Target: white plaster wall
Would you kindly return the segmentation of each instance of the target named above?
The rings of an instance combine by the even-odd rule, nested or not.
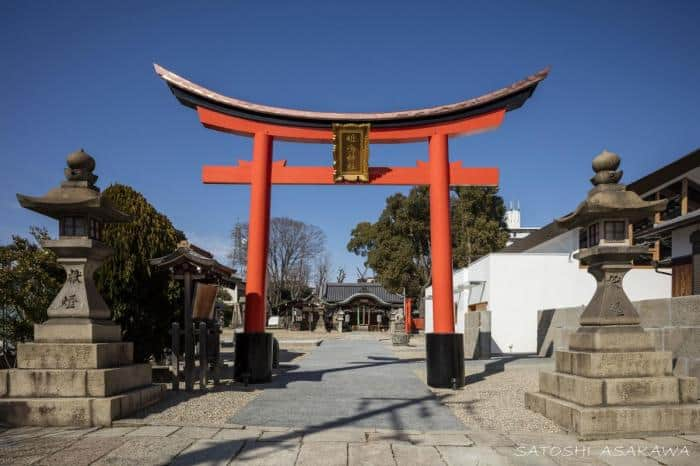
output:
[[[690,255],[692,254],[692,247],[690,243],[690,235],[695,231],[699,229],[697,225],[686,227],[672,231],[672,257],[675,258]]]
[[[492,318],[492,352],[535,352],[537,341],[537,314],[538,310],[583,305],[588,303],[595,289],[595,279],[569,254],[493,253],[472,264],[468,270],[463,269],[456,272],[454,282],[455,290],[471,282],[486,281],[483,297],[473,302],[487,301]],[[657,273],[652,269],[634,269],[627,274],[624,283],[625,289],[632,301],[671,297],[671,277]],[[458,317],[455,327],[455,332],[464,333],[464,316],[470,299],[465,296],[468,292],[462,292],[461,296],[456,292],[455,301],[458,305]],[[426,300],[426,332],[433,332],[432,301]],[[425,295],[432,296],[431,289]]]
[[[523,253],[519,254],[491,254],[490,295],[488,310],[492,311],[492,352],[535,352],[537,341],[537,311],[546,309],[584,305],[588,303],[595,290],[595,280],[584,268],[580,268],[578,261],[567,254],[540,254]],[[671,297],[671,276],[656,273],[653,269],[633,269],[627,275],[624,282],[625,290],[632,301],[656,298]]]
[[[433,321],[432,290],[432,286],[427,288],[426,287],[425,296],[425,323],[424,321],[425,327],[425,333],[433,333]]]

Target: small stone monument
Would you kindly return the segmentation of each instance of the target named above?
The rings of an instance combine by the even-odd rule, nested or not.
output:
[[[0,421],[11,425],[78,426],[110,425],[112,421],[159,400],[164,387],[151,384],[151,367],[147,364],[133,364],[133,343],[121,341],[121,328],[111,320],[111,312],[96,288],[92,275],[113,250],[101,241],[103,223],[130,222],[128,216],[115,208],[94,184],[98,177],[93,174],[95,160],[82,150],[69,154],[65,171],[66,180],[43,197],[17,196],[21,206],[59,220],[59,239],[43,241],[41,246],[56,253],[58,263],[66,270],[66,281],[48,309],[48,321],[34,326],[34,342],[17,344],[17,369],[0,370]]]
[[[584,439],[627,437],[649,434],[695,432],[700,431],[700,406],[697,402],[697,379],[692,377],[676,377],[672,375],[672,352],[655,351],[653,336],[640,326],[640,317],[623,289],[623,277],[632,267],[632,259],[649,253],[647,247],[632,245],[628,235],[629,225],[665,209],[667,200],[645,201],[621,184],[622,171],[618,171],[620,157],[605,150],[593,160],[594,177],[590,180],[594,186],[574,212],[558,220],[558,224],[569,229],[581,227],[589,246],[580,250],[576,256],[597,281],[596,292],[580,317],[580,326],[570,339],[569,351],[555,351],[555,372],[540,372],[539,393],[525,393],[526,407],[551,419]]]

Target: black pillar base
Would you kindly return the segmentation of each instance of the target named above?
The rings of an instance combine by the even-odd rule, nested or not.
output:
[[[464,352],[463,337],[461,334],[448,334],[430,333],[426,335],[426,359],[427,381],[428,385],[435,388],[459,388],[464,386],[465,380]]]
[[[246,383],[266,383],[271,381],[272,377],[273,353],[273,333],[239,333],[235,334],[234,373],[234,380]]]

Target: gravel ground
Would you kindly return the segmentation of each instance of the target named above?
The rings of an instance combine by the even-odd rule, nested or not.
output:
[[[148,424],[187,425],[209,426],[225,424],[241,409],[265,390],[254,386],[246,387],[242,384],[232,380],[232,362],[233,358],[232,347],[229,345],[222,348],[222,355],[226,366],[223,371],[221,383],[215,386],[210,384],[206,390],[199,390],[199,383],[195,382],[194,391],[187,393],[183,381],[180,385],[180,391],[176,392],[168,389],[163,400],[132,417]],[[280,365],[292,364],[313,350],[314,345],[280,345]],[[224,332],[224,342],[229,341],[232,336],[232,332]]]
[[[164,399],[159,403],[146,409],[145,413],[137,417],[148,424],[196,425],[200,426],[225,424],[238,411],[261,393],[263,391],[251,387],[247,388],[240,384],[227,380],[221,385],[210,387],[206,392],[200,392],[195,385],[195,391],[189,393],[182,390],[178,392],[167,391]]]
[[[438,394],[444,397],[442,401],[450,407],[455,415],[470,429],[477,430],[489,430],[507,434],[512,433],[541,432],[563,432],[554,422],[525,408],[524,403],[524,393],[528,391],[538,391],[538,369],[532,368],[518,368],[487,375],[483,378],[476,377],[462,389],[456,391],[440,389],[432,389]],[[467,371],[467,376],[480,373]]]
[[[457,391],[431,388],[464,424],[470,430],[487,430],[502,433],[563,432],[554,422],[525,408],[524,403],[524,393],[528,391],[538,391],[538,367],[506,367],[503,372],[484,373],[482,367],[471,367],[467,366],[464,371],[468,381],[465,387]],[[401,359],[425,359],[425,335],[413,335],[408,346],[392,346],[394,355]],[[421,380],[426,381],[425,370],[423,365],[414,372]]]

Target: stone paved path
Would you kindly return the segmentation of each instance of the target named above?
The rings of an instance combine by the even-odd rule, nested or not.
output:
[[[240,424],[266,426],[314,426],[327,428],[348,427],[365,427],[401,430],[464,430],[464,426],[417,377],[414,371],[424,366],[411,360],[401,360],[393,356],[387,346],[372,337],[338,340],[328,340],[306,357],[293,364],[294,368],[276,376],[272,383],[265,386],[265,391],[235,415],[230,422]]]
[[[605,466],[628,465],[700,465],[700,435],[580,442],[569,434],[515,434],[501,435],[486,431],[458,431],[426,432],[373,429],[353,429],[305,430],[290,428],[223,425],[219,427],[150,425],[146,426],[129,425],[129,421],[118,421],[120,426],[109,428],[50,428],[30,427],[4,430],[0,427],[0,464],[32,464],[58,466],[105,465],[194,465],[337,466],[355,466],[366,465],[389,466],[437,465],[444,466],[479,465],[566,465],[589,464]]]

